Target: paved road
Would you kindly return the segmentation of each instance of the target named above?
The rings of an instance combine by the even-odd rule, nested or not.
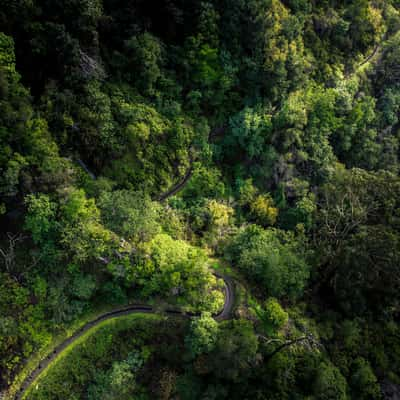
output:
[[[385,41],[388,37],[387,31],[375,46],[371,54],[368,55],[361,63],[357,65],[354,71],[345,73],[345,78],[348,79],[350,78],[357,73],[359,69],[373,59],[378,53],[381,49]]]
[[[193,169],[194,158],[192,152],[191,154],[191,149],[189,149],[189,167],[181,181],[179,182],[167,191],[159,196],[157,200],[161,202],[174,195],[182,189],[187,183],[191,177],[193,173]]]
[[[214,315],[215,320],[220,321],[226,320],[231,318],[231,314],[234,304],[234,287],[233,280],[229,277],[222,274],[214,271],[214,275],[218,278],[223,279],[225,287],[225,300],[223,308],[218,314]]]
[[[187,183],[191,177],[193,173],[193,164],[194,160],[191,155],[190,160],[190,164],[188,169],[183,177],[180,182],[179,182],[173,186],[164,193],[159,196],[156,200],[161,202],[174,195],[180,191]],[[98,178],[93,173],[81,159],[75,159],[76,163],[89,175],[92,180],[96,180]]]
[[[158,201],[162,201],[161,202],[174,195],[178,192],[184,187],[191,177],[193,173],[193,163],[191,160],[191,164],[182,180],[166,192],[160,196],[159,195]]]
[[[46,358],[42,360],[39,364],[27,377],[22,384],[19,391],[15,396],[15,400],[20,400],[27,390],[46,367],[64,350],[88,331],[102,322],[107,320],[124,316],[136,313],[156,313],[152,306],[138,304],[134,304],[127,307],[116,309],[101,315],[94,320],[90,321],[82,327],[75,333],[54,349],[52,353],[48,354]],[[215,276],[224,280],[225,288],[225,300],[224,305],[221,311],[214,315],[215,320],[219,321],[219,322],[230,318],[234,302],[234,289],[232,280],[228,277],[222,275],[222,274],[215,272]],[[198,314],[186,313],[176,309],[166,309],[165,314],[172,316],[178,316],[188,318],[194,317]]]
[[[25,378],[14,400],[20,400],[27,390],[46,367],[64,350],[88,331],[100,323],[106,320],[136,313],[156,313],[152,307],[147,305],[134,304],[127,307],[113,310],[101,315],[94,320],[89,322],[82,327],[74,334],[54,349],[55,350],[39,363],[39,365]],[[217,272],[213,272],[215,276],[224,280],[225,288],[225,300],[223,308],[220,312],[214,315],[215,320],[222,321],[230,318],[234,302],[234,290],[233,283],[231,279]],[[190,167],[181,181],[165,193],[160,196],[158,200],[162,201],[175,194],[183,188],[191,177],[193,172],[193,159],[191,156],[190,161]],[[197,316],[191,313],[185,313],[176,309],[167,309],[164,314],[189,318]],[[95,175],[89,170],[82,160],[78,159],[77,162],[89,175],[92,179],[96,179]]]

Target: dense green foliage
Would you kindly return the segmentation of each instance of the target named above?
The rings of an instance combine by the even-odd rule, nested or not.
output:
[[[86,315],[136,301],[150,302],[160,309],[173,306],[197,315],[190,323],[154,320],[116,323],[80,345],[47,372],[46,384],[28,396],[35,399],[245,399],[380,400],[389,388],[400,393],[400,71],[400,2],[395,0],[220,0],[137,0],[0,0],[0,397],[6,393],[24,366]],[[211,317],[223,306],[224,286],[211,271],[216,265],[235,278],[238,294],[232,319],[219,324]]]
[[[275,229],[264,230],[256,226],[251,225],[236,235],[233,239],[227,254],[231,262],[236,264],[243,273],[255,282],[260,284],[268,296],[283,297],[293,299],[302,295],[306,283],[309,277],[309,268],[306,262],[304,254],[304,248],[306,244],[289,233]]]

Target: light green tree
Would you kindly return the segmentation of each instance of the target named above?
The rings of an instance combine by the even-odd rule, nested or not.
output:
[[[215,346],[217,338],[218,332],[218,324],[212,317],[210,313],[204,311],[201,316],[197,318],[192,321],[190,327],[190,331],[185,340],[185,344],[188,350],[192,357],[195,357],[203,353],[208,353],[212,351]]]

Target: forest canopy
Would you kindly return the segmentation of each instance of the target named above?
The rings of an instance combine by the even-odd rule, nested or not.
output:
[[[147,304],[155,315],[124,317],[87,333],[86,341],[66,348],[64,361],[53,361],[34,391],[27,390],[25,399],[154,399],[383,400],[400,397],[400,66],[400,2],[396,0],[184,0],[18,0],[0,0],[0,398],[11,400],[43,358],[88,321],[131,304]]]

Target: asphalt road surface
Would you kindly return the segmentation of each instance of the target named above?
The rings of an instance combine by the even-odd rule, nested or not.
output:
[[[96,319],[89,322],[82,327],[70,337],[54,349],[52,353],[48,354],[46,358],[40,361],[38,365],[24,380],[19,390],[15,396],[15,400],[20,400],[36,379],[41,373],[59,354],[87,332],[99,324],[103,321],[128,315],[136,313],[145,313],[152,314],[156,313],[154,309],[151,306],[139,304],[133,304],[124,308],[116,309],[98,316]],[[234,289],[232,280],[230,278],[216,272],[213,274],[218,278],[223,279],[225,286],[225,300],[224,305],[221,311],[214,315],[214,319],[219,322],[230,318],[234,302]],[[176,316],[189,318],[196,317],[197,314],[183,312],[176,309],[167,309],[164,313],[170,316]]]

